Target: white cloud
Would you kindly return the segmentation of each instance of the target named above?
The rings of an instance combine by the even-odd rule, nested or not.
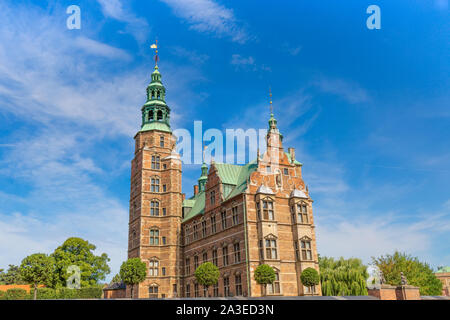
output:
[[[258,65],[255,63],[255,59],[251,56],[247,57],[244,57],[239,54],[233,54],[231,59],[230,64],[235,66],[235,71],[242,70],[263,71],[271,71],[271,68],[263,64],[264,65]]]
[[[366,90],[360,87],[357,83],[346,81],[342,79],[332,79],[323,77],[319,79],[312,82],[313,85],[319,88],[322,92],[334,94],[342,97],[346,100],[351,103],[360,103],[365,102],[369,100],[369,96]]]
[[[170,52],[176,56],[187,58],[191,63],[198,64],[202,64],[206,62],[209,58],[209,56],[205,54],[201,54],[195,51],[185,49],[185,48],[179,46],[175,46],[171,48]]]
[[[127,23],[126,31],[131,34],[140,42],[144,42],[150,32],[150,28],[146,20],[138,17],[130,11],[125,9],[121,0],[97,0],[101,6],[103,14],[108,17]]]
[[[234,15],[233,10],[227,8],[211,0],[161,0],[173,9],[174,14],[187,21],[191,26],[191,28],[200,32],[210,33],[220,37],[228,36],[235,42],[244,43],[250,38],[244,28],[240,26]]]
[[[84,37],[78,37],[75,41],[75,46],[83,50],[87,53],[98,56],[102,56],[108,58],[114,58],[126,60],[130,60],[131,56],[125,51],[121,49],[113,47],[103,43]]]

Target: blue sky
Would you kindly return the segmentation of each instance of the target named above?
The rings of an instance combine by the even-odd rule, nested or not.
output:
[[[36,252],[50,252],[70,236],[80,236],[95,244],[112,258],[112,276],[126,257],[130,164],[134,150],[133,137],[140,125],[140,108],[145,101],[145,91],[153,65],[153,54],[148,46],[157,38],[160,45],[160,68],[167,91],[167,101],[172,110],[171,127],[193,130],[193,120],[203,120],[203,128],[265,128],[268,120],[268,87],[272,87],[274,110],[286,146],[296,147],[296,156],[303,164],[304,177],[313,198],[319,254],[332,256],[359,257],[368,263],[372,257],[402,249],[433,265],[450,265],[450,102],[449,9],[447,0],[369,1],[277,1],[158,0],[150,1],[98,0],[94,1],[3,1],[0,5],[0,222],[0,269],[10,263],[18,264],[24,256]],[[184,165],[183,191],[190,195],[199,173],[199,165]],[[68,30],[66,8],[73,3],[81,7],[81,30]],[[366,8],[373,3],[381,8],[381,30],[368,30]]]

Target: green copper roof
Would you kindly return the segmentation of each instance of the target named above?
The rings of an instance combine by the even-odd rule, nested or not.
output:
[[[447,267],[440,267],[436,273],[450,273],[450,266],[445,266]]]
[[[291,157],[290,153],[286,152],[285,153],[288,158],[289,162],[291,162]],[[294,164],[298,165],[302,165],[302,163],[298,162],[300,161],[294,160]]]
[[[224,200],[228,200],[237,195],[245,192],[247,185],[247,181],[251,173],[257,170],[257,165],[256,160],[244,166],[220,163],[216,163],[213,165],[217,168],[217,173],[222,183],[224,194]],[[183,200],[183,207],[192,209],[185,215],[183,222],[187,221],[200,214],[204,214],[205,204],[205,192],[201,191],[195,196],[189,199]]]
[[[199,214],[203,214],[204,213],[205,205],[205,192],[203,191],[201,192],[200,192],[195,196],[189,199],[183,201],[183,207],[190,207],[191,209],[186,215],[183,220],[183,222],[187,221],[196,216]]]
[[[146,123],[141,127],[141,128],[140,132],[153,130],[157,130],[171,133],[172,131],[169,126],[165,123],[164,122],[152,121],[154,122]]]

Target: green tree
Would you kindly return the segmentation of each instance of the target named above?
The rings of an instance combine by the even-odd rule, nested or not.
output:
[[[122,282],[122,280],[120,274],[116,274],[112,279],[110,283],[112,284],[113,283],[118,283]]]
[[[81,276],[80,283],[82,288],[96,285],[100,280],[104,280],[106,275],[110,273],[110,269],[107,263],[110,261],[106,253],[102,253],[99,257],[92,252],[96,249],[96,246],[80,238],[72,237],[67,239],[64,243],[55,250],[52,256],[55,260],[56,266],[56,274],[54,287],[64,287],[71,274],[67,273],[67,268],[71,265],[75,265],[80,268]]]
[[[1,268],[0,271],[0,284],[8,285],[11,284],[26,284],[23,280],[20,275],[20,271],[18,266],[10,264],[6,273]]]
[[[204,262],[206,263],[202,263],[195,271],[194,274],[196,279],[198,283],[206,287],[207,293],[208,291],[208,287],[212,285],[215,285],[218,281],[220,274],[219,270],[217,266],[210,262]]]
[[[301,281],[304,286],[311,287],[316,285],[320,283],[320,279],[317,270],[314,269],[310,267],[302,271],[300,278]]]
[[[266,264],[260,264],[255,270],[254,275],[255,281],[259,284],[263,285],[266,290],[267,283],[268,284],[272,284],[275,280],[276,277],[275,272],[272,267]]]
[[[320,280],[322,291],[322,295],[327,296],[352,295],[368,295],[366,284],[366,280],[368,279],[369,275],[367,271],[367,266],[364,265],[360,259],[353,258],[347,259],[341,258],[337,260],[331,257],[319,257]]]
[[[55,265],[53,258],[41,253],[37,253],[29,256],[23,259],[20,268],[20,273],[23,280],[27,282],[32,284],[34,288],[34,300],[36,300],[37,288],[38,284],[43,284],[47,285],[51,283],[54,277]]]
[[[417,257],[413,257],[405,253],[395,251],[393,255],[388,254],[385,256],[381,256],[377,258],[372,257],[372,263],[378,267],[382,271],[387,283],[393,285],[400,285],[401,283],[400,272],[403,272],[407,279],[408,284],[419,287],[420,293],[422,295],[440,295],[442,291],[442,282],[435,276],[431,267],[426,263],[419,261]]]
[[[126,261],[121,265],[120,272],[120,276],[123,282],[127,285],[131,285],[131,298],[133,298],[133,289],[134,285],[138,284],[143,281],[144,281],[147,273],[147,267],[145,263],[140,260],[140,258],[131,258]]]

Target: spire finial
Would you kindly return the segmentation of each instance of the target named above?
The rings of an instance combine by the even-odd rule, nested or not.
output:
[[[270,88],[269,86],[269,96],[270,108],[270,112],[272,116],[273,113],[272,98],[271,86]]]
[[[155,49],[155,67],[157,67],[157,63],[159,58],[158,57],[158,41],[156,38],[154,45],[153,43],[150,47],[151,49]]]

